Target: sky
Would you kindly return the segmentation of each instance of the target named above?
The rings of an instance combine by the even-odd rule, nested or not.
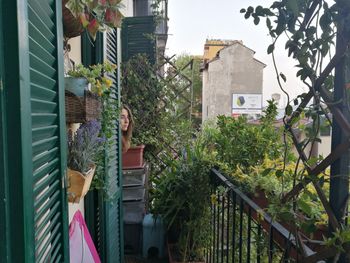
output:
[[[273,1],[271,0],[168,0],[169,32],[166,53],[168,56],[177,55],[184,53],[195,55],[203,55],[205,39],[219,39],[242,40],[244,45],[255,51],[255,58],[266,64],[268,66],[264,69],[263,94],[264,101],[271,98],[271,94],[276,93],[282,94],[277,82],[275,70],[273,66],[271,55],[267,54],[266,50],[271,41],[263,18],[258,26],[255,26],[252,19],[246,20],[240,12],[241,8],[246,8],[250,5],[254,7],[261,5],[264,7],[269,7]],[[282,72],[287,78],[287,83],[282,87],[288,91],[292,98],[307,90],[302,83],[295,76],[296,70],[294,61],[287,56],[287,52],[284,48],[282,41],[276,48],[276,59],[279,72]],[[280,107],[286,102],[286,97],[282,96]]]

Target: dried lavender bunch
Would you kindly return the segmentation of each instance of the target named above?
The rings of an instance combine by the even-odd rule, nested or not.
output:
[[[99,137],[101,128],[100,122],[95,120],[82,124],[73,136],[71,130],[68,135],[68,166],[70,169],[79,171],[84,174],[87,173],[95,161],[95,159],[98,154],[102,149],[103,142],[105,141],[105,138]]]

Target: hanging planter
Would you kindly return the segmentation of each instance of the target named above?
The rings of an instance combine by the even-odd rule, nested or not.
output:
[[[110,88],[114,82],[111,79],[107,77],[107,74],[113,74],[117,66],[106,61],[105,63],[101,64],[92,65],[88,67],[84,67],[83,65],[78,65],[67,73],[69,77],[65,77],[65,97],[66,121],[69,123],[80,123],[100,118],[101,110],[101,102],[100,97],[106,92],[110,92]]]
[[[97,165],[93,165],[90,170],[86,173],[84,174],[78,171],[72,170],[68,168],[67,170],[69,183],[69,186],[67,190],[68,194],[68,201],[74,203],[79,203],[80,199],[84,197],[87,193],[89,191],[92,180],[95,172],[96,166]]]
[[[92,92],[85,90],[83,96],[78,96],[71,92],[67,90],[65,92],[65,100],[66,122],[69,123],[81,123],[100,118],[101,112],[101,103],[100,98],[97,94],[93,94]]]
[[[62,12],[63,24],[63,28],[64,36],[67,38],[72,38],[81,35],[84,30],[83,26],[80,20],[73,16],[73,15],[70,10],[66,7],[66,2],[67,4],[68,0],[62,0]]]
[[[69,185],[67,190],[69,202],[77,203],[85,196],[89,189],[96,169],[95,161],[97,156],[102,152],[105,138],[99,136],[101,128],[101,124],[97,121],[91,121],[81,125],[76,132],[68,131],[68,153],[67,164],[68,168],[67,171]]]
[[[123,7],[121,3],[122,0],[99,1],[85,0],[62,0],[62,8],[64,31],[64,35],[68,38],[78,36],[86,29],[92,39],[95,40],[97,32],[103,32],[109,28],[113,29],[121,26],[121,23],[123,16],[119,9]]]

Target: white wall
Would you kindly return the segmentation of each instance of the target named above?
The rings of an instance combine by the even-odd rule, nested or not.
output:
[[[124,6],[123,10],[122,8],[121,10],[122,14],[126,17],[132,17],[133,15],[133,0],[123,0],[122,3]]]
[[[320,136],[321,142],[318,147],[318,154],[323,156],[325,158],[330,154],[331,150],[331,136]]]
[[[80,36],[76,37],[69,40],[69,44],[71,45],[71,50],[69,53],[69,58],[75,62],[77,64],[81,64],[81,40]],[[80,202],[77,204],[68,203],[69,213],[69,221],[70,223],[75,212],[79,209],[82,213],[83,216],[84,214],[84,199],[82,198]],[[71,128],[73,132],[77,130],[79,128],[79,124],[73,124],[66,128]]]

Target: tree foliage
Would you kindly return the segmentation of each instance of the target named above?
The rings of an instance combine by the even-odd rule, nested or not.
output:
[[[349,123],[348,118],[350,109],[348,91],[345,87],[350,79],[343,66],[349,67],[350,21],[350,2],[346,0],[327,1],[323,0],[280,0],[274,2],[270,7],[256,6],[240,10],[246,19],[253,19],[254,24],[258,24],[264,19],[272,42],[267,48],[267,53],[272,55],[278,82],[281,89],[288,97],[288,104],[285,111],[286,115],[284,119],[286,131],[290,133],[299,155],[299,161],[303,163],[307,172],[301,176],[294,176],[293,189],[281,199],[282,204],[291,199],[299,205],[293,205],[293,210],[308,208],[300,202],[299,193],[304,190],[308,184],[312,183],[316,190],[317,196],[327,213],[328,220],[333,232],[332,242],[326,242],[339,250],[329,250],[328,257],[334,257],[334,263],[339,256],[341,251],[349,251],[348,244],[349,240],[342,237],[348,236],[349,230],[344,224],[344,218],[336,218],[335,213],[339,216],[339,211],[332,211],[330,205],[322,188],[324,178],[322,174],[325,168],[332,164],[335,153],[331,153],[328,159],[323,160],[309,153],[303,152],[308,144],[314,145],[320,142],[319,133],[322,120],[327,118],[332,123],[328,113],[332,112],[337,127],[345,131]],[[296,74],[310,91],[301,94],[293,102],[297,109],[293,111],[288,93],[283,86],[287,80],[284,74],[280,72],[274,54],[278,41],[283,41],[288,56],[294,58],[299,69]],[[312,126],[306,131],[307,139],[300,142],[292,127],[304,116],[308,116],[312,121]],[[316,254],[313,260],[326,258]],[[335,91],[335,77],[339,84]],[[337,174],[331,174],[331,178],[336,178]],[[350,147],[342,145],[346,150]],[[342,204],[344,211],[348,209]],[[341,152],[345,154],[345,150]]]

